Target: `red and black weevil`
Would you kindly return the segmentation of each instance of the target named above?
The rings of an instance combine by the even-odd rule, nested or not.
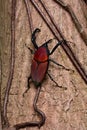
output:
[[[62,44],[63,40],[62,40],[55,45],[51,52],[50,52],[48,48],[48,44],[52,42],[52,39],[49,40],[43,44],[39,47],[38,46],[36,42],[36,35],[34,35],[38,32],[40,32],[40,29],[38,28],[36,28],[32,34],[32,36],[31,40],[36,50],[35,51],[35,52],[31,49],[28,47],[28,49],[32,52],[30,53],[34,54],[34,57],[32,61],[31,68],[31,73],[28,79],[28,88],[26,91],[27,93],[27,90],[28,90],[30,85],[29,84],[30,79],[31,79],[36,87],[37,88],[41,85],[44,79],[46,74],[48,74],[48,75],[53,82],[59,87],[62,88],[62,86],[59,86],[57,82],[55,81],[54,80],[48,72],[49,63],[50,61],[57,65],[62,67],[63,68],[67,70],[70,70],[66,68],[62,65],[54,61],[54,60],[48,57],[52,54],[53,54],[53,53],[57,48],[58,46]]]

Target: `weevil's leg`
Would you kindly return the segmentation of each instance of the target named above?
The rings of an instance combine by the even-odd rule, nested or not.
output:
[[[66,90],[68,88],[64,87],[63,87],[59,85],[58,84],[52,77],[48,72],[47,73],[51,80],[55,83],[57,87],[62,88]]]
[[[32,34],[32,36],[31,40],[35,48],[38,49],[38,46],[36,42],[36,33],[42,31],[38,28],[36,28]]]
[[[69,71],[71,70],[62,65],[58,63],[52,59],[50,57],[49,61],[50,61],[57,65],[58,66],[62,67],[62,69],[64,69],[68,71]]]
[[[62,88],[62,86],[59,86],[57,82],[53,79],[51,75],[47,72],[47,73],[50,78],[56,85],[57,86],[60,88]]]
[[[46,45],[52,42],[53,39],[51,39],[47,41],[43,44],[47,44]]]
[[[34,51],[29,47],[25,44],[26,47],[30,50],[31,54],[34,54]]]
[[[29,89],[30,89],[30,85],[29,82],[31,78],[31,75],[30,77],[29,75],[28,80],[27,88],[23,94],[23,98],[25,94],[25,92],[26,94]]]
[[[64,40],[62,40],[58,42],[49,54],[50,55],[56,50],[59,45],[61,45]]]
[[[51,43],[53,39],[51,39],[47,41],[41,46],[46,46],[50,43]]]
[[[52,77],[48,72],[47,73],[51,80],[55,83],[57,87],[62,88],[66,90],[68,88],[64,87],[63,87],[59,85],[58,84]]]

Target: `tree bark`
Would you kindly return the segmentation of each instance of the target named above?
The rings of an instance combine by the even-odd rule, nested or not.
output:
[[[67,91],[61,88],[56,87],[54,83],[50,80],[47,75],[42,85],[42,86],[38,102],[38,108],[44,112],[46,116],[46,120],[45,125],[40,128],[42,130],[86,130],[87,128],[87,91],[87,86],[84,82],[71,62],[63,50],[60,45],[51,57],[59,63],[63,65],[67,68],[71,69],[69,72],[59,67],[52,63],[50,63],[49,68],[49,72],[53,78],[58,84],[64,86],[62,87],[67,87]],[[16,9],[15,38],[15,63],[14,74],[11,87],[7,109],[7,114],[9,121],[11,127],[17,123],[39,120],[38,115],[34,112],[33,107],[33,102],[36,91],[37,91],[33,83],[30,84],[30,88],[23,98],[24,91],[26,90],[27,84],[27,80],[30,74],[31,70],[32,56],[30,52],[25,45],[25,44],[34,50],[33,44],[31,42],[31,35],[30,28],[28,22],[28,18],[25,6],[23,0],[19,0],[21,1],[17,1]],[[59,25],[60,29],[67,40],[73,43],[69,43],[73,50],[75,54],[84,68],[87,73],[87,47],[84,43],[80,36],[80,35],[72,21],[68,13],[63,10],[60,6],[51,0],[48,1],[44,0],[47,6],[54,18],[57,24]],[[1,91],[2,103],[2,109],[3,107],[3,100],[9,73],[10,67],[9,69],[10,49],[10,44],[11,34],[10,32],[11,2],[10,0],[6,1],[3,0],[1,5],[3,10],[2,15],[1,24],[2,26],[0,27],[2,31],[0,33],[1,42],[1,46],[2,72],[2,77]],[[30,5],[32,13],[32,17],[34,28],[40,28],[41,30],[37,37],[37,42],[39,46],[43,44],[46,41],[54,37],[49,29],[32,5]],[[70,1],[66,0],[65,2],[71,5],[75,13],[82,25],[85,31],[87,31],[87,21],[86,21],[80,5],[79,0],[74,1],[72,0]],[[58,40],[54,40],[49,46],[50,50],[54,47]],[[26,130],[40,130],[37,128],[29,127],[31,128],[26,128]]]

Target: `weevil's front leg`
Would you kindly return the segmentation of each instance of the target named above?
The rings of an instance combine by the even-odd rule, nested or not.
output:
[[[51,39],[47,41],[42,45],[46,44],[46,46],[50,43],[51,43],[53,39]]]
[[[38,49],[38,46],[36,42],[36,33],[42,31],[38,28],[36,28],[32,34],[32,36],[31,40],[35,48]]]
[[[48,47],[48,44],[52,42],[53,39],[51,39],[47,41],[41,46],[45,46]]]
[[[64,40],[62,40],[58,42],[49,54],[50,55],[56,50],[59,45],[61,45]]]
[[[29,75],[28,80],[27,88],[23,94],[23,98],[26,92],[27,94],[27,92],[30,88],[30,83],[31,75],[30,77]]]

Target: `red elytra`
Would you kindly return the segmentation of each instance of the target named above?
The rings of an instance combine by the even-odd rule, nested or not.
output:
[[[48,52],[46,47],[42,46],[38,48],[34,55],[34,58],[32,62],[31,69],[31,77],[35,85],[35,86],[39,86],[43,80],[46,74],[48,67],[49,62],[48,61]]]

